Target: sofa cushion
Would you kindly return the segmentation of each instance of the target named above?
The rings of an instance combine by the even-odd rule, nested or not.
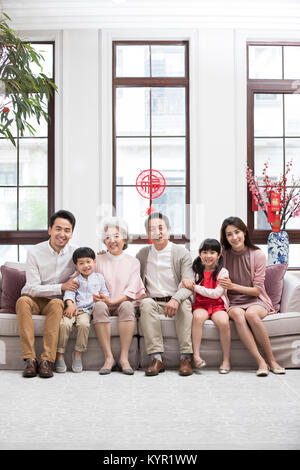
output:
[[[15,314],[3,313],[0,316],[0,337],[13,336],[19,336],[17,318]],[[46,316],[42,315],[32,315],[33,320],[35,337],[43,336]],[[119,337],[118,316],[110,316],[111,328],[111,337]],[[97,338],[93,323],[91,323],[89,338]],[[77,333],[77,329],[73,327],[69,338],[76,338]],[[135,323],[134,335],[137,335],[137,321]]]
[[[26,279],[26,275],[25,271],[21,271],[7,266],[7,265],[1,266],[2,283],[1,300],[1,304],[0,313],[10,313],[14,315],[16,302],[20,296],[22,287],[25,285]]]
[[[279,311],[282,294],[283,286],[283,279],[287,269],[287,264],[285,263],[280,264],[270,265],[266,267],[265,282],[265,288],[267,293],[271,300],[276,313]]]
[[[262,320],[270,337],[294,335],[300,335],[300,312],[288,312],[284,313],[280,313],[267,315]],[[164,338],[177,338],[174,318],[165,317],[164,315],[159,315],[161,322],[162,333]],[[219,340],[219,330],[212,320],[205,320],[203,328],[203,339],[211,341],[215,340]],[[230,320],[231,339],[232,341],[239,340],[239,336],[236,330],[235,325],[233,320]],[[139,321],[138,326],[138,333],[140,336],[144,336],[141,324]]]

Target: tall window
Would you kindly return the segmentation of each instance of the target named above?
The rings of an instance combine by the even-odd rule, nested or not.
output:
[[[0,138],[0,264],[6,261],[21,261],[25,260],[28,247],[34,244],[47,239],[48,219],[54,209],[54,96],[49,101],[44,103],[50,117],[49,123],[42,119],[39,124],[34,120],[29,122],[36,130],[34,137],[27,131],[22,138],[18,135],[16,127],[12,131],[16,141],[16,147],[9,141],[4,138]],[[33,47],[40,51],[45,59],[42,64],[44,73],[54,81],[54,43],[50,42],[44,43],[32,43]],[[35,71],[35,65],[31,69]],[[35,72],[39,73],[39,69]]]
[[[184,41],[178,42],[133,42],[113,42],[113,203],[117,214],[128,222],[130,230],[134,235],[134,243],[145,243],[145,232],[144,223],[148,208],[160,210],[169,216],[172,229],[171,239],[179,243],[186,243],[188,236],[188,216],[186,208],[189,203],[189,77],[188,56],[188,43]],[[136,181],[139,174],[145,170],[155,170],[160,172],[165,180],[166,186],[162,195],[152,201],[141,196],[136,189]]]
[[[286,162],[293,161],[291,173],[298,179],[300,172],[300,44],[278,43],[268,43],[260,44],[251,42],[247,44],[248,50],[248,165],[254,170],[254,174],[261,175],[264,163],[268,161],[268,174],[273,182],[285,172]],[[256,243],[265,244],[271,228],[263,211],[251,212],[251,196],[249,191],[248,198],[248,225],[253,239]],[[286,227],[291,244],[300,244],[300,217],[290,218]],[[297,258],[296,266],[300,266],[300,247],[295,245],[291,249],[291,254],[294,253],[294,263]],[[291,181],[288,174],[287,185]]]

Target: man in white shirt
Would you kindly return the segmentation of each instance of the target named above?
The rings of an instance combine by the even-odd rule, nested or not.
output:
[[[192,268],[192,262],[189,252],[183,247],[169,241],[170,231],[169,219],[161,213],[153,212],[148,218],[145,224],[152,244],[140,250],[136,256],[140,260],[141,270],[141,277],[146,288],[147,297],[140,302],[140,320],[143,331],[147,353],[151,356],[152,362],[145,372],[146,376],[152,376],[164,371],[162,356],[164,350],[161,326],[159,314],[163,314],[168,317],[174,317],[180,352],[180,361],[179,374],[185,376],[193,374],[191,363],[192,345],[191,335],[192,317],[192,311],[190,299],[191,291],[187,289],[178,287],[184,277],[193,280],[194,276]]]
[[[53,377],[53,367],[55,360],[58,338],[60,321],[63,315],[64,305],[62,298],[64,291],[68,290],[75,291],[78,287],[78,283],[73,280],[74,268],[72,255],[76,247],[69,243],[75,226],[75,217],[69,211],[61,210],[51,216],[48,230],[49,240],[36,245],[28,251],[26,266],[26,283],[21,292],[21,296],[16,303],[16,311],[23,357],[26,362],[23,377],[35,377],[39,371],[39,376],[44,378]],[[46,316],[43,338],[43,351],[38,365],[34,344],[34,327],[32,316],[39,314]]]

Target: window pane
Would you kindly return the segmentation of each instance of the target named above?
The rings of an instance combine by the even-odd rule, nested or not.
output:
[[[185,188],[180,188],[166,187],[164,193],[158,198],[153,201],[153,208],[165,214],[169,217],[171,228],[171,233],[175,235],[176,234],[185,234],[186,230],[186,226],[185,219],[186,209],[185,196],[186,192]]]
[[[36,185],[47,185],[47,167],[48,163],[47,154],[47,139],[20,139],[19,144],[20,148],[19,153],[20,184],[29,186]]]
[[[116,77],[150,77],[150,54],[148,45],[120,45],[116,47]]]
[[[28,250],[35,245],[19,245],[19,262],[23,262],[22,263],[26,262]]]
[[[48,203],[47,198],[48,192],[47,188],[20,188],[19,193],[19,230],[37,230],[41,229],[46,230],[47,228],[47,219]]]
[[[152,138],[152,168],[161,172],[165,179],[167,184],[174,185],[185,185],[186,165],[185,138]]]
[[[116,215],[121,217],[125,219],[128,225],[131,234],[141,234],[146,236],[144,222],[147,216],[146,212],[150,205],[150,200],[146,199],[139,195],[137,191],[136,187],[116,187]]]
[[[17,137],[17,129],[15,120],[12,118],[14,118],[12,111],[13,107],[11,100],[11,95],[9,95],[5,101],[7,103],[7,107],[11,110],[10,111],[8,114],[8,118],[13,120],[13,121],[8,128],[11,133],[14,136],[12,137]],[[0,98],[1,96],[1,80],[0,82]],[[0,144],[1,146],[1,142]]]
[[[289,220],[286,225],[286,230],[300,230],[300,217],[298,216],[296,217],[291,217]]]
[[[17,190],[14,188],[0,188],[0,230],[17,230]]]
[[[42,70],[33,62],[30,67],[32,72],[37,75],[41,73],[44,73],[48,78],[52,78],[53,76],[53,45],[51,44],[31,44],[32,48],[33,48],[39,53],[43,56],[44,60],[40,60],[40,63],[42,67]]]
[[[11,142],[5,139],[1,139],[0,142],[0,186],[8,186],[17,184],[17,148],[13,146]]]
[[[300,178],[300,139],[292,138],[289,138],[285,139],[285,150],[286,162],[288,162],[292,159],[292,164],[290,173],[288,173],[287,177],[288,185],[290,182],[293,175],[295,180],[296,179]]]
[[[296,136],[300,137],[300,94],[286,94],[285,97],[285,136]]]
[[[278,177],[283,171],[283,139],[267,139],[255,138],[254,141],[254,145],[255,165],[254,172],[256,176],[260,177],[264,168],[264,163],[268,162],[267,175],[271,177]]]
[[[174,88],[167,87],[165,88],[152,88],[152,135],[154,136],[169,135],[184,136],[186,127],[185,120],[185,88],[180,87]]]
[[[259,208],[259,210],[255,212],[254,213],[254,228],[258,230],[271,230],[271,224],[268,223],[267,218],[264,212]]]
[[[148,136],[150,133],[150,120],[149,115],[150,111],[149,102],[149,95],[150,93],[149,88],[129,88],[121,87],[116,89],[116,136]]]
[[[299,79],[300,77],[300,46],[284,46],[284,79]]]
[[[282,46],[249,46],[249,79],[282,79]]]
[[[135,257],[138,252],[139,251],[143,248],[149,245],[150,244],[137,244],[131,243],[128,246],[127,250],[126,248],[126,254],[128,254],[134,257]]]
[[[18,260],[18,250],[17,245],[0,245],[0,266],[1,266],[6,262],[17,262]]]
[[[285,139],[285,158],[286,162],[288,162],[292,159],[292,164],[290,173],[288,173],[287,177],[288,185],[291,181],[293,175],[295,180],[297,180],[300,176],[300,139]]]
[[[159,45],[157,46],[151,46],[151,60],[152,76],[155,77],[185,77],[185,46],[165,46]]]
[[[283,107],[282,94],[260,94],[256,93],[254,96],[254,137],[263,136],[268,136],[272,137],[279,136],[283,136]]]
[[[138,138],[116,138],[116,183],[119,184],[134,185],[138,176],[141,172],[150,168],[150,139]]]

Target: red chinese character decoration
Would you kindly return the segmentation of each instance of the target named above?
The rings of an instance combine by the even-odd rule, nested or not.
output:
[[[279,212],[281,207],[280,204],[280,194],[274,191],[271,191],[271,208],[272,212]]]
[[[281,214],[278,213],[274,214],[274,218],[272,224],[272,232],[280,232],[280,215]]]
[[[164,192],[166,184],[165,179],[162,174],[158,170],[145,170],[139,174],[136,180],[136,186],[137,190],[142,197],[146,198],[151,200],[159,197]]]
[[[164,177],[159,171],[155,170],[148,169],[141,172],[138,176],[136,180],[136,188],[138,192],[143,198],[150,199],[150,201],[159,197],[163,194],[166,186],[166,182]],[[150,206],[147,210],[145,215],[148,215],[155,210],[150,202]],[[151,243],[150,239],[149,241],[150,245]]]

